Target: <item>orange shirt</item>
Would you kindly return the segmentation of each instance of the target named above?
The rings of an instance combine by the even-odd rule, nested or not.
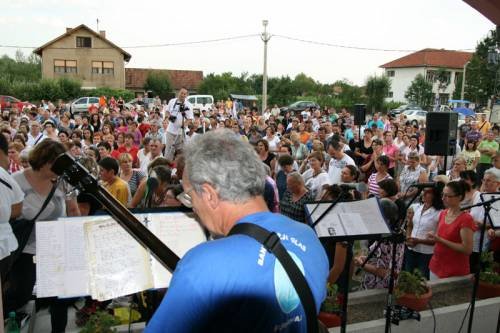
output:
[[[309,132],[302,132],[304,133],[299,133],[300,141],[301,143],[306,144],[309,140],[310,136],[311,136]]]

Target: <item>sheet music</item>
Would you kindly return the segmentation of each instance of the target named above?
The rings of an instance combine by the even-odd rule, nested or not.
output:
[[[341,236],[372,235],[385,234],[389,234],[390,231],[384,219],[376,198],[371,198],[365,200],[337,203],[323,218],[315,227],[318,236],[322,237]],[[318,204],[307,204],[306,208],[310,215],[313,223],[329,208],[330,203],[322,203]]]
[[[149,229],[164,243],[175,253],[182,258],[187,251],[199,244],[207,240],[202,228],[192,215],[184,213],[164,213],[162,214],[149,214],[148,218],[150,222]],[[173,275],[154,258],[152,258],[152,271],[155,288],[167,288]]]
[[[59,296],[63,289],[64,281],[63,275],[65,270],[64,231],[63,225],[57,221],[46,221],[35,223],[36,233],[36,288],[37,298]]]
[[[500,228],[500,200],[493,203],[489,212],[490,217],[493,228],[497,229]],[[483,201],[487,201],[491,199],[500,197],[500,193],[485,193],[480,195]]]
[[[149,259],[147,251],[115,221],[111,219],[102,221],[85,223],[85,234],[87,246],[86,250],[89,263],[90,289],[93,298],[101,301],[149,289],[153,287],[153,281]]]

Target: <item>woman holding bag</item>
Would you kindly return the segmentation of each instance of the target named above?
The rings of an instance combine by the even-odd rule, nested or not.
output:
[[[71,188],[64,182],[55,182],[57,176],[52,172],[51,168],[56,158],[66,150],[60,142],[49,139],[45,139],[36,145],[30,153],[29,158],[30,167],[16,173],[12,176],[21,188],[25,195],[21,218],[27,220],[44,221],[54,220],[60,217],[69,216],[80,216],[75,194],[69,195]],[[14,263],[9,278],[11,287],[6,294],[6,302],[4,311],[14,311],[30,300],[36,279],[36,267],[33,261],[36,249],[35,234],[33,229],[25,245],[20,244],[20,254]],[[53,327],[53,332],[63,332],[66,325],[67,317],[55,319],[60,313],[59,301],[51,303],[51,318],[53,324],[64,325],[60,328]],[[64,306],[64,316],[67,310]],[[51,196],[50,201],[46,199]]]

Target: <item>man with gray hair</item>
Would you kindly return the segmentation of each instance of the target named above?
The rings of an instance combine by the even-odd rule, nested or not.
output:
[[[281,242],[302,272],[311,290],[317,310],[325,297],[328,272],[328,259],[319,241],[311,228],[281,215],[270,213],[263,198],[264,187],[266,174],[262,163],[251,145],[239,139],[230,130],[211,131],[195,138],[185,148],[185,167],[182,179],[184,192],[180,196],[183,202],[190,203],[204,226],[213,234],[221,237],[199,245],[188,252],[177,265],[167,294],[146,328],[146,332],[271,332],[278,331],[306,332],[306,316],[298,295],[279,261],[256,240],[246,235],[229,233],[234,226],[241,223],[253,224],[279,235]]]

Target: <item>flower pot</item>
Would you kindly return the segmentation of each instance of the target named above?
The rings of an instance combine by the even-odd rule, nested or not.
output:
[[[318,316],[318,319],[328,328],[337,327],[341,325],[341,319],[340,315],[334,313],[320,312]]]
[[[478,288],[477,293],[477,297],[481,299],[500,297],[500,284],[492,284],[479,280]]]
[[[396,299],[396,303],[416,311],[423,311],[427,309],[429,300],[432,296],[432,291],[430,287],[428,287],[428,292],[422,295],[417,297],[416,295],[412,294],[404,294]]]

